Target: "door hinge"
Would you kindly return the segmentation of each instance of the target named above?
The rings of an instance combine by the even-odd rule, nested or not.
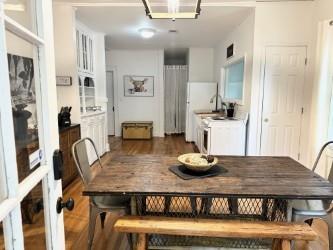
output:
[[[309,64],[308,63],[308,58],[305,58],[305,65]]]
[[[300,153],[298,153],[298,160],[300,160]]]
[[[301,110],[301,114],[304,114],[304,107],[302,107]]]
[[[113,105],[112,109],[114,113],[115,111],[115,109]]]

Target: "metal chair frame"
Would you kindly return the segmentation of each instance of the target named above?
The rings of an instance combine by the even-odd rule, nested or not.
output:
[[[327,223],[328,227],[329,245],[329,250],[333,250],[333,219],[331,214],[333,210],[333,206],[330,206],[332,201],[330,200],[323,200],[314,202],[322,202],[323,210],[305,210],[294,208],[292,208],[292,221],[304,222],[308,222],[310,225],[312,222],[312,220],[316,218],[321,219]],[[323,153],[326,148],[331,144],[333,144],[333,141],[328,141],[330,142],[325,143],[320,150],[318,155],[313,166],[312,170],[314,173],[316,169]],[[331,180],[333,177],[333,163],[330,171],[328,180],[331,182]]]
[[[102,228],[104,228],[104,224],[107,212],[113,212],[115,209],[118,213],[123,211],[125,214],[130,212],[130,204],[127,206],[120,205],[118,206],[110,206],[100,207],[95,201],[95,197],[89,197],[89,218],[88,241],[88,249],[91,249],[93,241],[96,223],[97,216],[100,215],[101,223]],[[85,176],[84,175],[83,171],[78,159],[79,157],[76,149],[78,144],[89,142],[93,147],[95,153],[97,157],[98,163],[101,169],[103,166],[95,144],[91,138],[85,137],[75,142],[72,146],[72,153],[74,161],[84,185],[88,184]],[[130,242],[130,246],[132,245],[130,236],[128,234],[128,239]],[[87,151],[86,144],[85,145],[85,149],[87,153]]]

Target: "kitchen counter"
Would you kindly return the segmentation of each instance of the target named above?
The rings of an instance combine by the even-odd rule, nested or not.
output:
[[[81,113],[81,117],[86,117],[98,115],[103,114],[107,113],[106,112],[105,110],[101,110],[99,111],[91,111],[83,113]]]
[[[223,112],[214,112],[211,110],[196,110],[195,109],[194,114],[199,115],[204,115],[208,114],[206,115],[222,116],[224,115]]]

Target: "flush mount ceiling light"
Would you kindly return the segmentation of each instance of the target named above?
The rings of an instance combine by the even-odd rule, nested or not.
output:
[[[200,15],[201,9],[200,4],[201,6],[201,0],[196,0],[196,4],[193,7],[193,11],[187,12],[180,12],[180,5],[179,0],[167,0],[168,12],[153,12],[151,7],[150,0],[142,0],[145,7],[146,13],[146,15],[150,17],[152,19],[173,19],[171,20],[180,19],[195,19]]]
[[[155,35],[156,31],[156,30],[149,28],[143,28],[139,30],[141,36],[146,39],[151,38]]]

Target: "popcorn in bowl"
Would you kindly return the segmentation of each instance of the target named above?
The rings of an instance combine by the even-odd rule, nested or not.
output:
[[[218,159],[216,157],[208,156],[203,154],[195,153],[191,153],[189,154],[185,154],[178,157],[178,161],[185,165],[187,168],[193,171],[199,172],[203,172],[208,170],[212,167],[218,163]]]

